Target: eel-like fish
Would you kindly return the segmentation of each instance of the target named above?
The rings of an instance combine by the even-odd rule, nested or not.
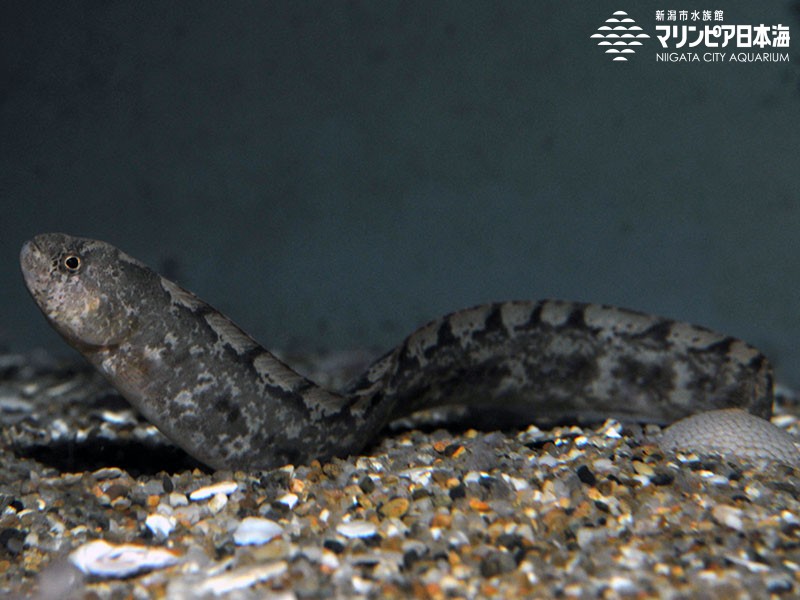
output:
[[[21,266],[26,285],[45,317],[67,342],[83,354],[134,407],[188,454],[216,469],[266,469],[359,452],[389,421],[421,409],[463,403],[475,411],[514,418],[516,423],[566,421],[590,422],[612,417],[622,420],[667,424],[696,413],[715,411],[674,425],[664,436],[665,447],[695,446],[703,451],[704,443],[747,458],[767,457],[794,464],[800,462],[792,438],[766,421],[772,411],[772,369],[766,357],[743,341],[696,326],[610,306],[551,300],[493,303],[455,312],[423,326],[382,357],[340,394],[329,391],[296,373],[211,306],[108,243],[55,233],[36,236],[21,248]],[[757,419],[758,427],[745,420],[744,430],[757,433],[754,442],[741,434],[742,419]],[[728,437],[731,448],[719,443],[719,436]]]

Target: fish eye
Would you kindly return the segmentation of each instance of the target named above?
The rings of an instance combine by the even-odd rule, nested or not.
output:
[[[68,255],[63,258],[62,262],[67,271],[74,273],[80,270],[82,262],[79,256],[75,255]]]

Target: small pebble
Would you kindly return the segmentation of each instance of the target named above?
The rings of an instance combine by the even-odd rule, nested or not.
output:
[[[345,537],[350,538],[365,538],[375,536],[377,533],[377,527],[373,523],[361,520],[355,520],[350,522],[340,523],[335,530]]]
[[[15,528],[5,528],[0,531],[0,547],[12,556],[16,556],[22,553],[26,536],[25,532]]]
[[[114,467],[107,468],[103,468],[93,472],[92,475],[95,479],[99,480],[110,479],[115,479],[120,477],[124,473],[121,469]]]
[[[290,511],[298,504],[299,498],[296,494],[288,493],[283,495],[276,499],[276,503],[277,502],[286,506]]]
[[[323,547],[336,554],[340,554],[344,552],[346,546],[341,542],[334,539],[324,540]]]
[[[404,470],[399,472],[399,476],[409,478],[415,483],[424,486],[428,485],[430,482],[432,474],[432,469],[428,467],[420,467],[418,468],[413,468]]]
[[[186,495],[181,493],[175,492],[170,493],[168,498],[170,506],[175,507],[184,506],[188,505],[189,501]]]
[[[224,481],[208,486],[202,487],[194,491],[189,494],[189,499],[193,501],[198,501],[214,497],[218,494],[229,495],[235,492],[239,485],[233,481]]]
[[[398,518],[406,514],[410,505],[409,499],[403,498],[394,498],[382,506],[379,511],[383,515],[387,517]]]
[[[234,541],[237,545],[259,545],[264,544],[277,537],[283,535],[284,531],[283,527],[274,521],[265,518],[253,517],[245,517],[237,527],[233,535]]]
[[[505,573],[513,571],[516,567],[516,563],[510,553],[504,552],[494,552],[483,559],[480,564],[480,572],[483,577],[490,578]]]
[[[359,486],[365,494],[370,494],[376,487],[374,482],[372,478],[368,476],[363,476],[359,481]]]
[[[576,472],[581,482],[587,485],[593,486],[597,484],[597,480],[595,476],[587,466],[581,465]]]
[[[217,514],[224,508],[228,501],[228,497],[223,493],[217,493],[208,501],[208,507],[212,514]]]
[[[648,477],[652,477],[655,473],[652,467],[646,463],[640,461],[632,460],[632,465],[636,473]]]
[[[152,532],[154,536],[160,539],[164,539],[167,538],[176,526],[177,522],[174,517],[166,516],[159,514],[152,514],[147,516],[145,523],[146,527]]]
[[[712,518],[718,523],[726,526],[737,531],[741,531],[743,528],[743,512],[741,509],[731,506],[722,504],[718,504],[712,508]]]

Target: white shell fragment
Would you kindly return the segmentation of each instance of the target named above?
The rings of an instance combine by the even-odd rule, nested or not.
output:
[[[238,487],[237,483],[233,481],[224,481],[212,485],[203,487],[191,492],[189,496],[190,500],[195,501],[204,500],[210,498],[219,494],[230,495],[236,491]]]
[[[158,538],[162,539],[167,538],[174,529],[176,527],[177,521],[174,517],[157,514],[152,514],[147,516],[145,523],[146,527]]]
[[[362,520],[355,520],[353,521],[339,524],[336,529],[340,534],[348,538],[363,538],[375,536],[377,533],[377,528],[373,523]]]
[[[246,517],[238,526],[234,533],[234,542],[238,545],[259,545],[264,544],[277,537],[282,535],[284,531],[281,525],[269,519],[254,517]]]
[[[298,504],[299,498],[296,494],[292,493],[287,493],[276,499],[276,501],[286,506],[291,510]]]
[[[433,470],[431,467],[415,467],[400,471],[398,475],[409,479],[416,484],[423,486],[427,486],[430,482]]]
[[[164,568],[179,563],[179,556],[167,549],[128,544],[114,545],[102,540],[95,540],[84,544],[70,554],[68,559],[80,570],[86,574],[106,578],[124,578],[145,571]]]
[[[613,419],[607,419],[603,424],[599,430],[599,434],[611,439],[620,439],[622,436],[622,425],[617,421]]]
[[[138,422],[132,410],[127,410],[117,411],[105,410],[101,412],[100,417],[107,422],[118,425],[134,425]]]
[[[274,563],[257,565],[238,569],[208,578],[198,586],[197,592],[200,596],[210,593],[216,595],[221,595],[252,586],[260,582],[279,577],[288,571],[288,565],[286,561],[279,561]]]

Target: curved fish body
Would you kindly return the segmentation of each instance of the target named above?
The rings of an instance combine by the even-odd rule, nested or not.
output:
[[[518,424],[570,420],[589,422],[615,417],[623,420],[666,423],[706,410],[737,407],[764,418],[770,416],[772,404],[772,370],[764,355],[745,342],[692,325],[609,306],[559,301],[493,303],[456,312],[426,324],[376,362],[340,395],[326,390],[293,371],[207,303],[107,243],[61,234],[43,234],[24,244],[21,254],[22,273],[29,291],[51,325],[98,369],[134,407],[190,455],[214,468],[266,469],[357,452],[391,420],[423,408],[462,403],[477,411],[504,414]]]

